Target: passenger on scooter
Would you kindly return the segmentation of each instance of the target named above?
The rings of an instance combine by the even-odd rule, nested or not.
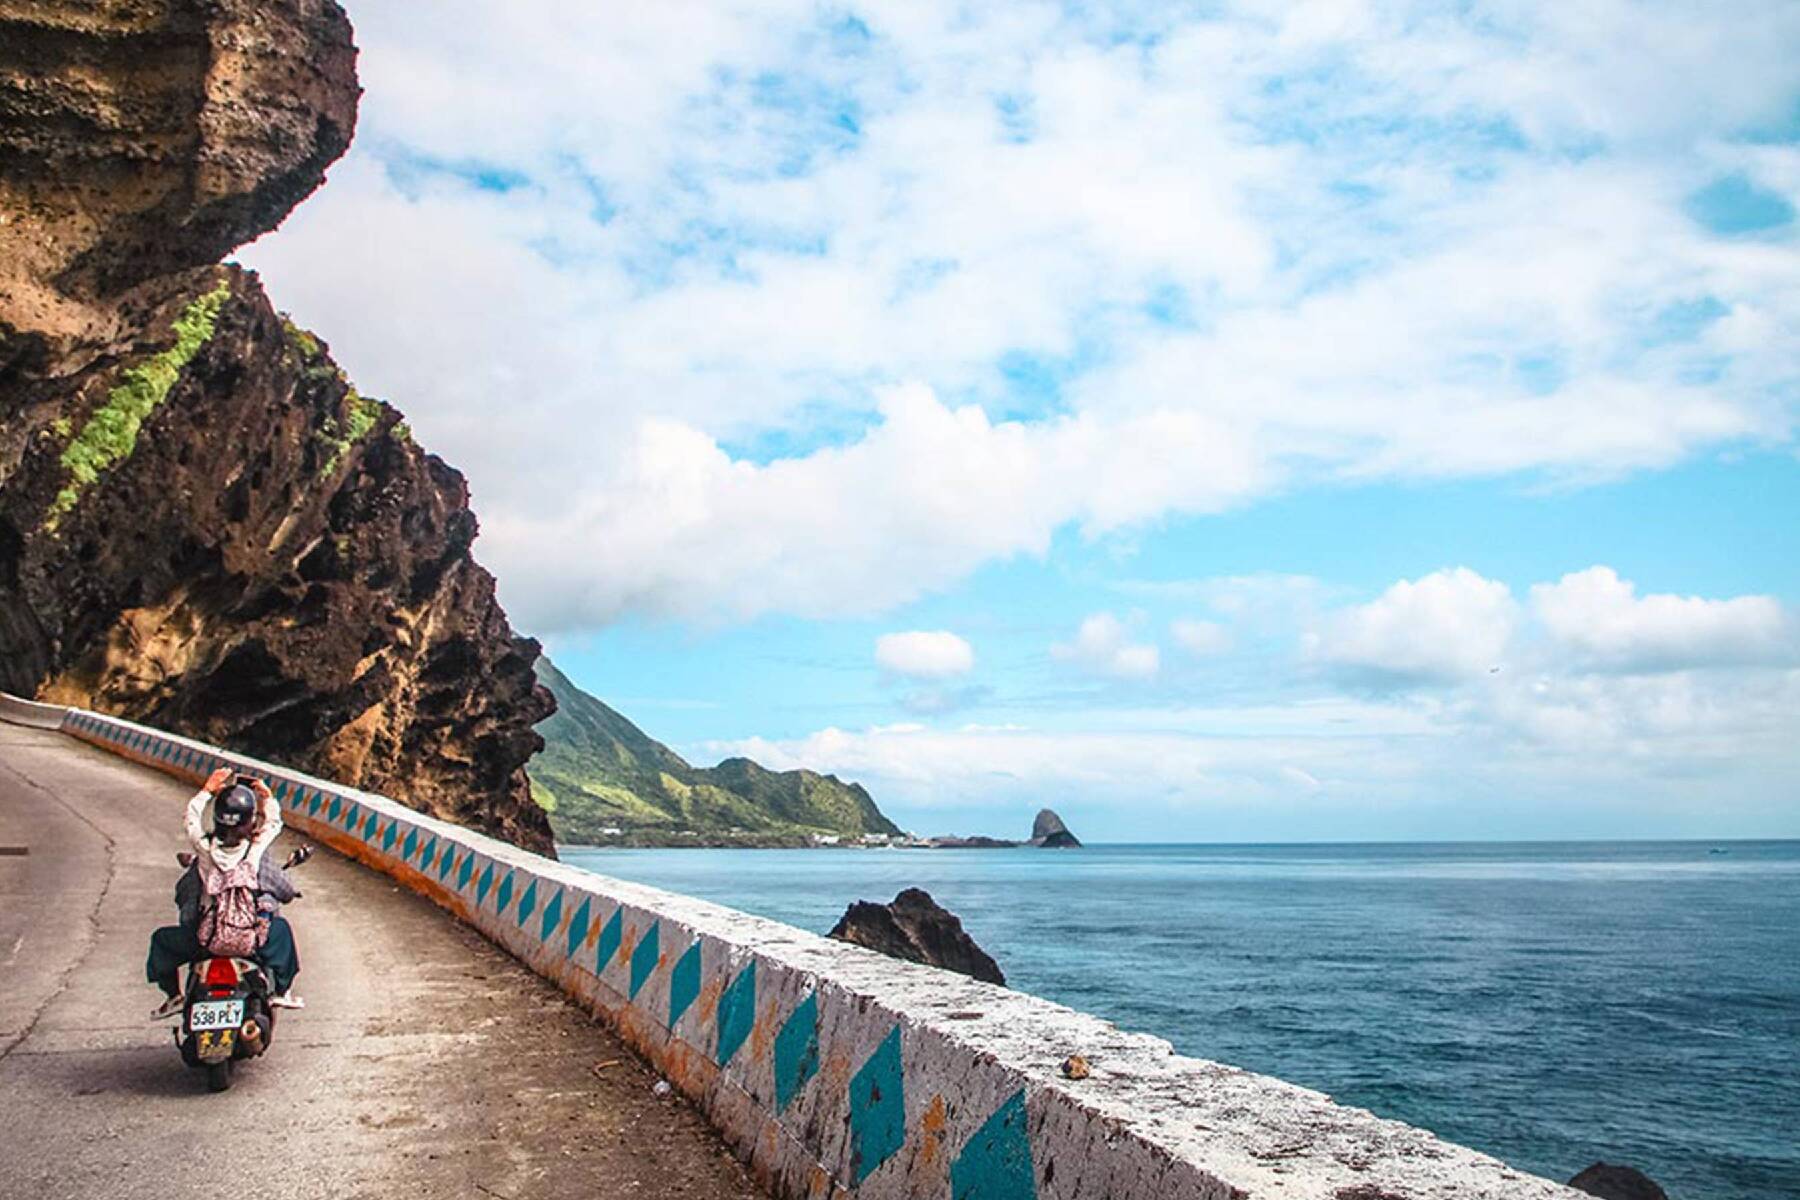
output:
[[[279,914],[282,906],[302,896],[286,867],[310,858],[310,846],[295,851],[287,865],[278,863],[275,858],[265,854],[257,873],[256,905],[258,912],[271,916]],[[200,922],[204,890],[199,873],[198,856],[191,851],[182,851],[175,856],[184,869],[175,886],[174,901],[178,911],[178,922],[185,927],[197,930]]]
[[[240,890],[255,893],[265,853],[283,828],[279,807],[265,783],[252,778],[248,786],[234,782],[234,773],[228,767],[215,771],[188,804],[184,823],[201,883],[200,920],[195,924],[160,927],[152,936],[146,968],[147,978],[161,988],[167,998],[152,1014],[153,1020],[181,1013],[184,1004],[179,989],[179,967],[215,955],[218,941],[210,949],[205,939],[209,932],[217,934],[218,922],[206,919],[223,902],[235,909],[231,894]],[[273,1006],[297,1008],[304,1004],[290,989],[300,967],[291,929],[284,917],[264,911],[256,915],[251,953],[239,957],[253,957],[268,974],[276,995],[269,1000]],[[206,829],[205,814],[209,802],[213,810],[212,830]]]

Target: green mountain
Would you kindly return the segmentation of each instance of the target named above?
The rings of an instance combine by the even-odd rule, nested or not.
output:
[[[902,831],[883,815],[863,787],[808,770],[773,772],[744,757],[728,759],[713,768],[696,768],[601,701],[577,687],[544,656],[537,660],[538,677],[557,699],[558,712],[537,726],[547,745],[528,765],[534,799],[548,811],[559,843],[686,845],[703,844],[805,844],[815,833],[859,837],[865,833],[898,834]]]

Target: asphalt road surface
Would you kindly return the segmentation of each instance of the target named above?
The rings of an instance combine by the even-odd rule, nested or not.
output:
[[[149,933],[174,919],[172,895],[186,786],[54,733],[0,724],[0,1200],[341,1197],[660,1198],[762,1197],[710,1128],[682,1100],[654,1096],[655,1077],[611,1035],[534,974],[425,901],[324,848],[295,875],[305,896],[287,909],[299,942],[305,1011],[282,1013],[269,1054],[237,1068],[230,1092],[210,1094],[200,1073],[182,1066],[167,1023],[146,1020],[159,995],[142,977]]]

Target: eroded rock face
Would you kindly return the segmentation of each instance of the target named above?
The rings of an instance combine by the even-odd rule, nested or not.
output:
[[[547,817],[531,800],[523,764],[543,744],[531,727],[554,709],[532,672],[537,643],[513,636],[487,573],[470,557],[477,526],[461,475],[415,445],[394,409],[355,393],[319,342],[280,319],[252,273],[211,265],[229,248],[277,224],[349,142],[357,96],[349,22],[330,0],[146,0],[82,6],[0,0],[0,346],[0,688],[144,721],[370,789],[545,853],[552,850]]]
[[[0,348],[0,366],[25,359],[38,370],[55,369],[54,357],[125,332],[135,314],[120,302],[134,289],[192,267],[215,263],[233,248],[272,228],[323,181],[325,168],[345,151],[353,133],[358,95],[351,25],[333,0],[99,0],[85,4],[8,0],[0,5],[0,213],[0,322],[11,328]]]
[[[827,936],[907,960],[931,965],[1004,986],[1005,978],[996,962],[963,929],[959,918],[936,903],[923,889],[911,888],[902,891],[890,905],[864,901],[854,902]]]

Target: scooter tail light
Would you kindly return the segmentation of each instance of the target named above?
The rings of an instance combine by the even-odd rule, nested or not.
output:
[[[229,958],[213,958],[208,963],[202,980],[210,988],[235,988],[239,979],[237,969]]]

